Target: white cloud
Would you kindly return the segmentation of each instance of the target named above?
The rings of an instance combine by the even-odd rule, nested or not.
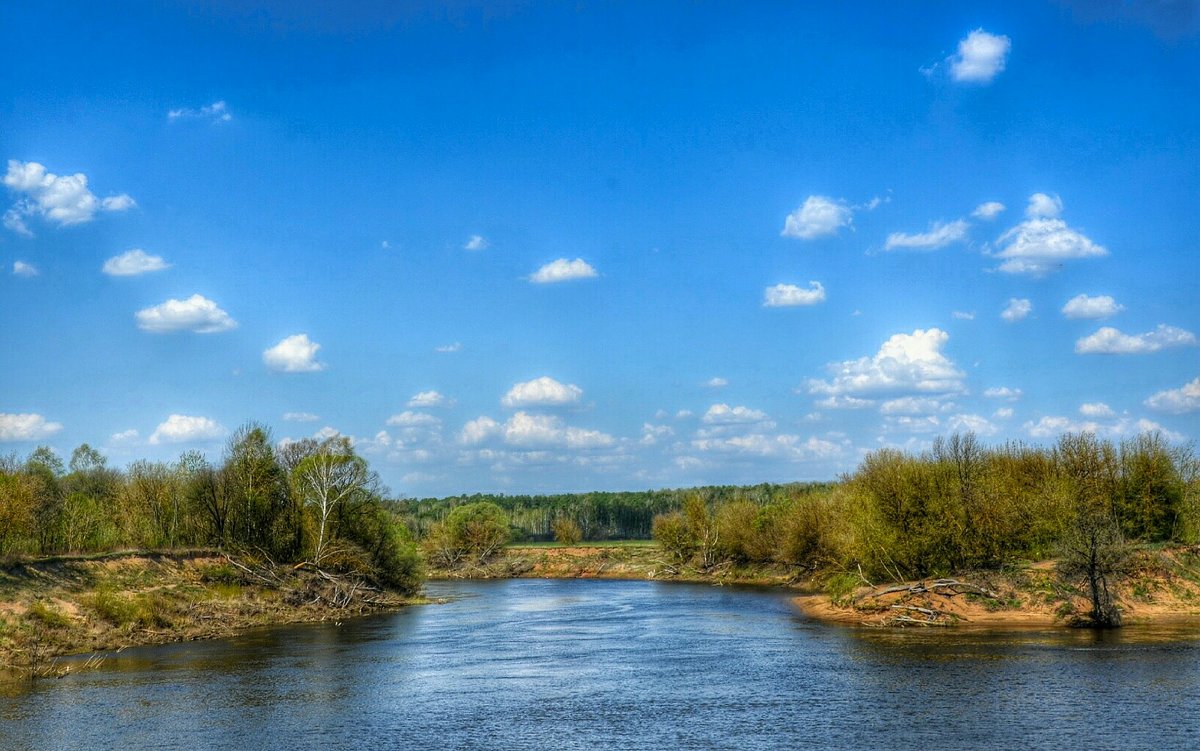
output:
[[[702,423],[715,425],[750,424],[766,421],[768,417],[764,412],[742,406],[731,407],[724,403],[718,403],[709,407],[702,419]]]
[[[972,217],[984,220],[992,220],[1005,210],[1004,204],[994,201],[979,204],[971,213]]]
[[[1063,206],[1062,199],[1058,195],[1052,196],[1041,192],[1030,195],[1025,214],[1029,218],[1056,218],[1061,214]]]
[[[320,419],[318,415],[307,412],[287,412],[283,414],[282,419],[286,421],[299,422],[313,422]]]
[[[902,414],[919,415],[950,411],[955,408],[954,404],[935,398],[909,396],[884,401],[880,406],[880,413],[885,415]]]
[[[596,270],[581,258],[570,260],[560,258],[541,267],[529,278],[532,283],[555,283],[573,280],[591,278],[598,276]]]
[[[952,311],[952,318],[959,320],[974,320],[975,316],[975,312],[956,311]]]
[[[459,436],[459,442],[468,446],[480,444],[502,432],[502,426],[490,417],[482,416],[465,424]]]
[[[485,250],[490,247],[490,243],[481,235],[471,235],[467,242],[463,246],[464,249],[470,251],[478,251]]]
[[[1078,340],[1074,351],[1078,354],[1141,354],[1152,353],[1165,348],[1197,345],[1197,339],[1193,333],[1176,327],[1160,324],[1154,331],[1132,335],[1125,334],[1113,327],[1102,327],[1094,333]]]
[[[768,307],[784,307],[813,305],[822,302],[826,299],[825,289],[821,283],[816,281],[810,281],[808,289],[789,284],[778,284],[765,289],[763,306]]]
[[[0,413],[0,441],[8,442],[15,441],[31,441],[46,438],[60,431],[64,427],[61,423],[47,421],[42,415],[34,413],[22,413],[18,414]]]
[[[529,406],[557,406],[578,403],[584,391],[574,384],[564,384],[546,375],[526,382],[520,382],[514,385],[501,400],[502,405],[509,408]]]
[[[1011,298],[1008,303],[1005,309],[1001,312],[1000,317],[1007,322],[1011,323],[1019,321],[1027,317],[1032,310],[1032,305],[1031,301],[1027,299]]]
[[[1179,414],[1200,411],[1200,376],[1194,380],[1177,389],[1164,390],[1156,393],[1145,400],[1145,405],[1157,411]]]
[[[1079,413],[1085,417],[1096,418],[1103,418],[1116,416],[1114,412],[1106,403],[1099,402],[1093,403],[1083,403],[1079,408]]]
[[[217,439],[223,436],[225,432],[224,428],[213,420],[207,417],[172,414],[165,421],[159,424],[149,439],[150,444],[155,445],[166,443],[171,444],[178,443],[208,441]]]
[[[127,444],[135,441],[141,435],[137,429],[129,429],[111,435],[109,440],[113,443],[122,444]]]
[[[1108,256],[1108,251],[1078,231],[1070,227],[1056,215],[1061,209],[1061,201],[1039,193],[1031,197],[1027,214],[1029,218],[1002,234],[998,240],[1001,250],[993,255],[1004,260],[998,268],[1004,273],[1043,275],[1057,269],[1065,260]]]
[[[233,119],[225,101],[221,100],[198,108],[183,108],[173,109],[168,112],[168,120],[175,121],[181,119],[205,119],[217,123],[229,122]]]
[[[1018,388],[1000,387],[987,388],[982,394],[987,398],[1001,399],[1009,401],[1017,401],[1021,398],[1023,394],[1022,390]]]
[[[1012,408],[1005,407],[997,409],[992,416],[998,419],[1010,419],[1014,415],[1014,411]]]
[[[30,278],[39,275],[39,270],[31,264],[18,260],[13,263],[12,273],[17,276],[25,278]]]
[[[841,455],[843,449],[838,444],[815,437],[804,439],[797,435],[785,434],[774,435],[759,433],[724,437],[702,437],[691,442],[692,447],[700,451],[755,458],[779,458],[794,461],[801,461],[832,458]]]
[[[598,431],[581,429],[564,425],[561,419],[553,416],[530,414],[519,410],[502,426],[505,444],[519,447],[540,446],[557,446],[574,449],[582,449],[606,447],[615,443],[615,439],[611,436]]]
[[[446,406],[452,403],[449,399],[439,392],[435,390],[419,392],[409,399],[406,406],[413,407],[433,407]]]
[[[434,416],[429,414],[406,410],[406,411],[393,415],[386,420],[386,424],[390,426],[409,427],[427,427],[440,424],[440,420]]]
[[[1065,433],[1090,433],[1102,437],[1118,438],[1148,432],[1160,432],[1167,440],[1179,441],[1185,438],[1181,434],[1168,430],[1156,422],[1142,418],[1135,421],[1125,417],[1111,422],[1100,422],[1093,420],[1077,421],[1061,416],[1048,416],[1040,418],[1037,422],[1027,421],[1022,428],[1033,438],[1056,438]]]
[[[435,352],[440,353],[455,353],[461,351],[463,345],[459,342],[455,342],[446,345],[442,345],[435,347]]]
[[[727,379],[720,377],[712,377],[702,385],[711,388],[719,388],[727,386],[729,382]]]
[[[947,431],[960,433],[971,432],[981,436],[990,436],[998,433],[998,428],[986,418],[976,414],[956,414],[947,419],[946,424]]]
[[[884,246],[885,250],[906,249],[933,250],[964,239],[970,224],[964,220],[959,219],[948,223],[940,222],[933,223],[927,232],[911,234],[899,232],[892,232],[887,238]]]
[[[823,236],[836,234],[841,227],[850,226],[854,210],[842,201],[819,195],[810,195],[804,203],[786,218],[782,236],[808,240]]]
[[[1061,311],[1067,318],[1076,319],[1100,319],[1112,316],[1125,309],[1110,296],[1104,295],[1093,297],[1083,294],[1074,297],[1064,305]]]
[[[952,77],[955,81],[986,84],[992,81],[1005,67],[1007,57],[1011,47],[1011,41],[1008,36],[991,34],[979,28],[971,32],[959,42],[956,54],[949,59]]]
[[[121,211],[135,206],[134,200],[125,194],[109,197],[101,201],[87,186],[88,178],[82,173],[60,176],[48,172],[41,163],[9,160],[7,172],[2,182],[13,192],[24,196],[5,213],[4,223],[8,228],[21,234],[31,234],[24,221],[26,217],[38,216],[61,227],[91,221],[98,211]]]
[[[136,313],[138,328],[151,333],[166,333],[180,331],[191,331],[197,333],[218,333],[236,328],[237,323],[213,301],[197,294],[185,300],[170,299],[159,305],[144,309]]]
[[[823,409],[863,409],[875,406],[875,400],[858,398],[844,395],[832,395],[814,402],[814,406]]]
[[[269,369],[279,372],[297,373],[322,371],[327,365],[316,360],[317,353],[322,346],[310,340],[306,334],[302,333],[286,337],[262,353],[262,360]]]
[[[932,328],[926,330],[916,329],[910,334],[895,334],[886,341],[875,355],[828,365],[833,377],[830,381],[810,380],[807,387],[810,393],[834,396],[876,393],[949,393],[962,391],[964,375],[941,350],[950,336],[940,329]]]
[[[664,425],[656,425],[649,423],[644,423],[642,429],[642,436],[639,442],[643,445],[654,445],[667,438],[674,436],[675,432],[670,426]]]
[[[167,269],[171,265],[166,263],[162,257],[148,254],[143,249],[132,249],[124,253],[107,259],[102,268],[103,273],[112,276],[133,276]]]

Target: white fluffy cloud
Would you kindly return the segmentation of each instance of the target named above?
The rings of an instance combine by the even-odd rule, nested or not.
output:
[[[168,112],[168,120],[175,121],[181,119],[200,119],[209,120],[215,123],[224,123],[233,120],[225,101],[221,100],[198,108],[183,108],[173,109]]]
[[[577,403],[582,396],[584,390],[573,384],[564,384],[548,376],[543,376],[530,381],[517,383],[505,394],[501,401],[502,405],[510,408],[532,406],[559,406]]]
[[[452,402],[439,392],[435,390],[419,392],[409,399],[406,406],[411,407],[421,407],[423,408],[445,406]]]
[[[804,203],[786,218],[782,236],[808,240],[837,233],[840,228],[851,224],[854,210],[843,201],[817,195],[810,195]]]
[[[1101,422],[1094,420],[1077,421],[1063,416],[1047,416],[1035,421],[1027,421],[1022,428],[1033,438],[1052,439],[1066,433],[1091,433],[1097,436],[1115,438],[1149,432],[1159,432],[1169,440],[1181,440],[1185,437],[1178,433],[1168,430],[1156,422],[1142,418],[1135,421],[1127,417],[1108,422]]]
[[[948,432],[957,433],[973,432],[981,436],[990,436],[996,434],[999,429],[985,417],[975,414],[957,414],[948,418],[946,422],[946,428]]]
[[[999,202],[991,201],[978,205],[971,213],[972,217],[984,220],[992,220],[1005,210],[1005,205]]]
[[[9,160],[3,182],[11,191],[22,197],[4,215],[4,225],[19,234],[31,235],[24,218],[38,216],[61,227],[91,221],[98,211],[121,211],[135,206],[133,199],[123,194],[100,199],[87,187],[88,178],[82,173],[61,176],[49,173],[41,163]]]
[[[1179,414],[1200,411],[1200,376],[1194,380],[1177,389],[1164,390],[1156,393],[1145,400],[1145,405],[1157,411]]]
[[[1011,323],[1019,321],[1027,317],[1032,310],[1032,304],[1030,300],[1018,298],[1011,298],[1003,311],[1001,312],[1000,317],[1007,322]]]
[[[1004,233],[998,239],[999,251],[993,255],[1004,260],[998,268],[1001,272],[1018,274],[1043,275],[1055,270],[1066,260],[1106,256],[1109,252],[1058,217],[1062,205],[1059,199],[1039,193],[1031,196],[1027,213],[1027,219]]]
[[[149,439],[149,443],[153,445],[208,441],[214,440],[223,436],[225,432],[224,428],[212,419],[206,417],[171,414],[166,421],[159,424]]]
[[[1115,416],[1115,412],[1107,404],[1100,402],[1094,402],[1092,403],[1084,403],[1080,405],[1079,412],[1082,416],[1093,418],[1103,418]]]
[[[541,267],[529,278],[532,283],[555,283],[573,280],[592,278],[598,276],[597,271],[589,264],[580,258],[569,260],[565,258],[560,258]]]
[[[60,431],[63,427],[61,423],[48,421],[41,414],[31,413],[0,413],[0,441],[8,442],[19,441],[30,441],[44,439]]]
[[[322,345],[310,340],[306,334],[302,333],[286,337],[276,344],[263,352],[262,359],[265,365],[270,369],[278,372],[297,373],[322,371],[327,365],[316,360],[317,353]]]
[[[987,388],[983,393],[986,398],[1001,399],[1009,401],[1017,401],[1021,398],[1023,394],[1022,390],[1018,388],[1002,387]]]
[[[979,28],[971,32],[959,42],[956,54],[949,59],[952,77],[955,81],[986,84],[993,80],[1005,67],[1008,54],[1011,48],[1011,41],[1008,36],[991,34]]]
[[[880,406],[880,413],[884,415],[898,415],[903,414],[916,415],[929,414],[952,411],[956,405],[936,398],[908,396],[885,401]]]
[[[1123,333],[1114,327],[1103,327],[1092,334],[1076,340],[1075,352],[1079,354],[1141,354],[1152,353],[1166,348],[1197,345],[1197,339],[1193,333],[1177,327],[1160,324],[1154,331],[1131,335]]]
[[[133,276],[167,269],[171,265],[166,263],[162,257],[148,254],[143,249],[132,249],[124,253],[107,259],[102,268],[103,273],[112,276]]]
[[[386,424],[390,426],[407,427],[430,427],[440,424],[440,420],[432,415],[408,410],[387,418]]]
[[[25,278],[30,278],[39,275],[39,271],[34,265],[18,260],[13,263],[12,272],[14,275]]]
[[[483,416],[465,423],[459,437],[459,443],[470,446],[477,445],[486,441],[502,432],[502,427],[498,422],[487,416]]]
[[[179,331],[191,331],[197,333],[218,333],[236,328],[237,323],[213,301],[197,294],[185,300],[170,299],[159,305],[150,307],[137,312],[136,317],[138,328],[151,333],[167,333]]]
[[[810,281],[807,289],[789,284],[778,284],[765,289],[763,306],[768,307],[785,307],[813,305],[822,302],[827,298],[823,285],[816,281]]]
[[[743,406],[731,407],[724,403],[712,404],[702,418],[702,423],[713,425],[752,424],[767,421],[768,417],[764,412]]]
[[[506,445],[519,449],[592,449],[609,447],[616,444],[616,439],[612,436],[599,431],[584,429],[567,425],[557,416],[533,414],[518,410],[505,423],[500,423],[485,415],[466,423],[459,436],[459,442],[464,445],[474,446],[496,438],[501,438]]]
[[[828,365],[833,376],[830,381],[810,380],[807,387],[810,393],[834,396],[879,393],[954,393],[963,391],[964,374],[941,350],[950,337],[947,333],[936,328],[915,330],[910,334],[895,334],[886,341],[875,355]]]
[[[467,242],[464,244],[463,249],[470,251],[479,251],[484,250],[490,247],[490,243],[481,235],[471,235]]]
[[[1100,319],[1112,316],[1124,309],[1122,305],[1118,304],[1113,297],[1105,295],[1090,297],[1085,294],[1080,294],[1069,300],[1063,307],[1061,311],[1065,317],[1073,319]]]
[[[884,246],[885,250],[907,249],[924,250],[931,250],[940,248],[965,238],[970,225],[964,220],[959,219],[951,222],[934,222],[927,232],[911,234],[899,232],[892,232],[887,238]]]
[[[837,443],[814,437],[806,439],[793,434],[776,434],[751,433],[724,437],[700,437],[691,442],[692,447],[701,452],[723,454],[751,458],[775,458],[793,461],[803,461],[832,458],[841,455],[843,450]]]

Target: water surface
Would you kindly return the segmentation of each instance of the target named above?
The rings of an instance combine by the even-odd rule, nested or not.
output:
[[[1190,628],[1125,631],[1118,633],[890,631],[829,626],[805,619],[783,591],[643,582],[516,580],[431,584],[430,593],[452,601],[370,618],[263,630],[235,639],[129,650],[111,657],[99,671],[67,676],[0,699],[0,749],[483,749],[795,749],[944,748],[969,749],[1200,749],[1200,637]]]

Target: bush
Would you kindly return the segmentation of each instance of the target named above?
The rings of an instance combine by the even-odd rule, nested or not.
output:
[[[558,518],[554,521],[552,526],[555,539],[558,543],[565,545],[575,545],[582,541],[583,536],[583,532],[580,526],[573,520],[568,517],[563,516]]]

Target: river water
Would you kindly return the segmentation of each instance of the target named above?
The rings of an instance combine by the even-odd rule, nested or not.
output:
[[[1200,636],[1193,627],[1096,634],[1081,632],[884,631],[820,624],[798,614],[785,591],[645,582],[516,580],[430,584],[429,593],[451,601],[343,623],[271,628],[233,639],[129,650],[110,657],[101,668],[0,695],[0,750],[9,751],[71,749],[356,749],[1027,749],[1200,749]]]

